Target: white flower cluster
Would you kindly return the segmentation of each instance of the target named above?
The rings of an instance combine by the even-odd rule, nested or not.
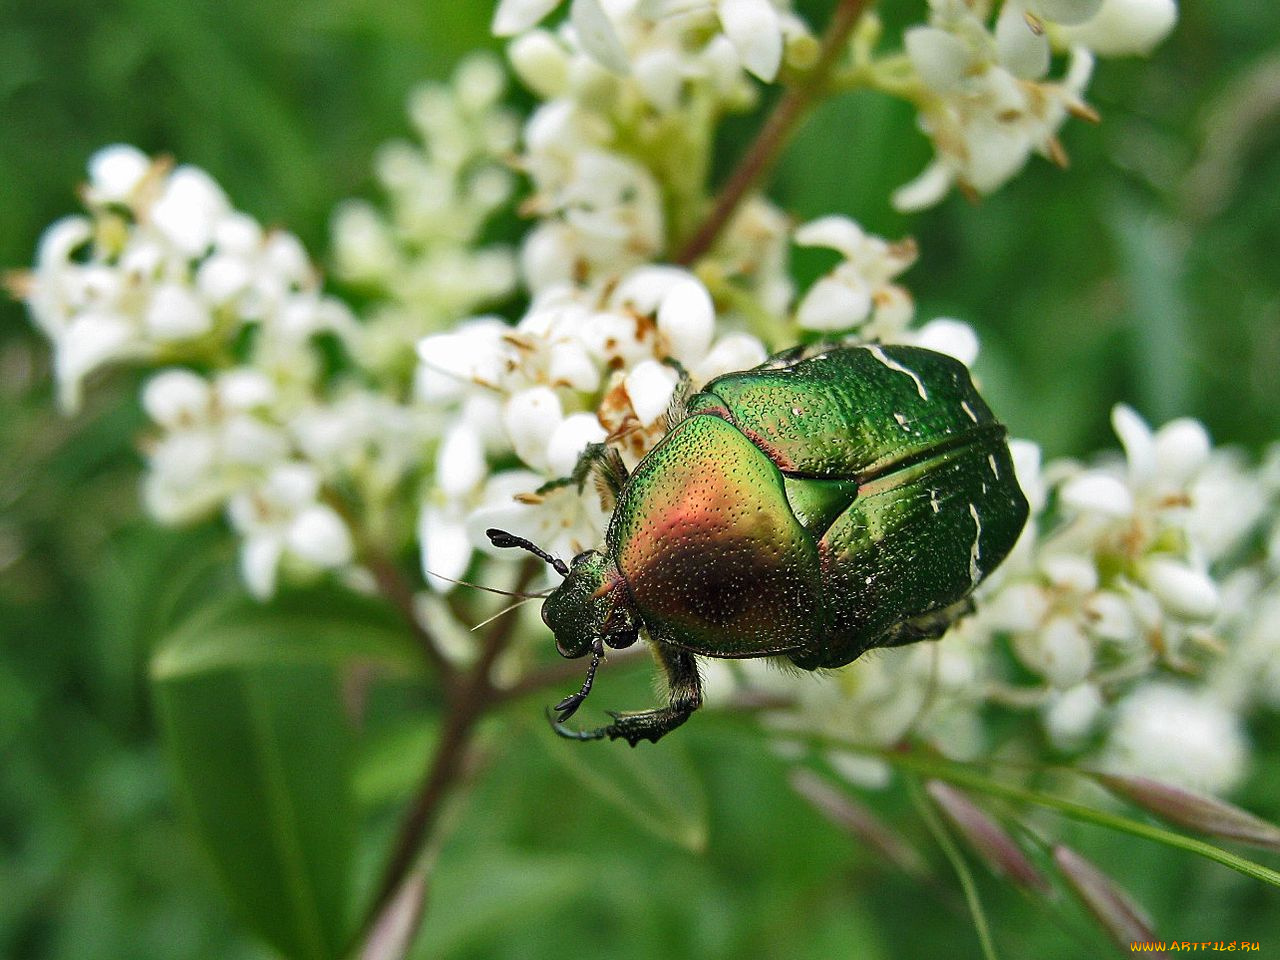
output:
[[[92,157],[84,196],[90,215],[69,216],[49,227],[39,245],[36,266],[20,285],[34,321],[54,343],[56,376],[63,408],[71,412],[79,407],[84,379],[101,367],[123,360],[157,362],[217,359],[245,326],[259,331],[255,351],[269,364],[319,332],[347,330],[352,320],[343,305],[321,294],[319,280],[296,237],[288,233],[264,230],[249,217],[233,209],[220,187],[201,169],[152,160],[133,147],[120,145],[105,148]],[[306,376],[306,370],[294,367],[291,376]]]
[[[865,746],[892,746],[910,733],[932,743],[949,756],[965,760],[991,748],[982,716],[994,706],[1036,711],[1055,750],[1088,757],[1101,766],[1217,792],[1229,791],[1245,773],[1248,749],[1240,718],[1251,707],[1280,707],[1280,628],[1280,538],[1275,517],[1280,498],[1280,450],[1259,470],[1249,469],[1233,451],[1214,451],[1201,424],[1178,419],[1153,432],[1131,409],[1118,405],[1112,417],[1126,457],[1088,467],[1067,460],[1041,467],[1035,445],[1014,440],[1014,457],[1021,485],[1031,501],[1032,519],[1012,555],[980,592],[976,613],[958,623],[940,643],[874,652],[836,674],[834,684],[801,684],[751,666],[717,669],[721,695],[736,684],[795,697],[797,705],[770,716],[773,728],[846,736],[854,729]],[[839,757],[836,764],[860,783],[874,784],[885,775],[884,767]],[[1268,561],[1255,563],[1256,544],[1269,538]]]
[[[352,200],[339,204],[333,219],[333,255],[336,277],[375,297],[375,306],[367,312],[351,347],[364,368],[402,377],[412,368],[415,340],[513,293],[516,280],[515,254],[506,246],[478,246],[487,221],[513,196],[515,179],[508,166],[518,140],[517,116],[500,104],[507,87],[502,66],[491,55],[475,54],[463,60],[449,84],[427,84],[412,93],[408,115],[422,141],[421,147],[402,140],[383,145],[375,161],[375,174],[387,197],[387,215],[366,201]]]
[[[679,95],[679,79],[682,73],[699,74],[708,62],[720,76],[730,78],[735,71],[743,68],[765,82],[775,80],[787,53],[811,52],[813,41],[806,25],[791,10],[786,0],[571,0],[568,28],[575,43],[600,66],[619,74],[634,73],[653,103],[670,106]],[[492,27],[498,36],[525,34],[561,4],[560,0],[500,0]],[[672,41],[701,36],[701,56],[691,55],[685,44]]]
[[[1021,170],[1033,152],[1065,166],[1066,154],[1056,135],[1069,114],[1096,120],[1083,98],[1091,76],[1095,54],[1105,56],[1147,52],[1171,30],[1177,15],[1174,0],[1004,0],[992,24],[990,3],[980,0],[930,0],[929,24],[908,29],[903,42],[914,73],[907,95],[918,105],[920,126],[934,143],[935,159],[917,178],[894,193],[893,202],[901,210],[918,210],[938,202],[954,184],[977,194],[994,192]],[[1060,78],[1048,80],[1054,48],[1067,55],[1068,65]]]
[[[337,483],[354,492],[364,522],[376,525],[406,477],[420,470],[432,432],[432,415],[328,376],[315,338],[324,334],[349,347],[360,330],[346,306],[321,292],[320,277],[294,235],[264,230],[249,216],[233,209],[222,191],[204,171],[153,160],[130,146],[112,146],[93,156],[84,193],[89,215],[68,217],[50,227],[41,243],[35,270],[21,284],[33,316],[55,345],[54,362],[64,407],[77,407],[85,377],[108,363],[130,360],[162,368],[143,387],[142,404],[158,432],[146,441],[145,506],[162,523],[187,523],[223,509],[242,540],[241,565],[246,584],[261,598],[274,594],[281,567],[301,573],[345,568],[355,560],[355,536],[329,496]]]
[[[755,95],[747,73],[772,78],[789,56],[802,63],[816,45],[806,26],[784,4],[761,0],[573,0],[569,17],[555,30],[535,26],[558,4],[531,0],[503,0],[494,19],[497,33],[514,37],[508,49],[512,65],[520,80],[544,101],[525,126],[521,164],[535,188],[522,209],[540,219],[521,247],[523,278],[534,293],[563,282],[598,283],[646,263],[668,259],[673,238],[685,236],[703,213],[715,125],[723,113],[752,105]]]

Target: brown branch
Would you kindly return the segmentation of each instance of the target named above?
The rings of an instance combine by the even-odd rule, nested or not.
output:
[[[456,680],[456,670],[444,655],[431,633],[424,627],[419,618],[414,589],[398,566],[386,555],[368,548],[361,559],[374,578],[380,594],[397,609],[416,639],[426,661],[438,674],[446,690],[451,689]]]
[[[788,88],[723,187],[711,212],[676,255],[675,263],[689,267],[709,251],[747,194],[770,171],[797,124],[826,85],[828,78],[844,51],[851,32],[872,0],[840,0],[824,35],[818,59],[800,81]]]
[[[485,636],[478,659],[461,680],[448,687],[448,707],[445,723],[423,782],[401,825],[364,923],[362,937],[371,929],[414,867],[437,821],[444,801],[463,771],[463,764],[476,724],[499,700],[491,679],[493,665],[508,645],[517,620],[512,609],[494,621]],[[524,590],[541,567],[535,560],[524,565],[515,590]]]

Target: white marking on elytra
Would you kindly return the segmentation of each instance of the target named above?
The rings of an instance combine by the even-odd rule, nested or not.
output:
[[[917,373],[889,358],[880,346],[876,345],[866,347],[872,356],[889,369],[906,374],[914,381],[918,393],[922,400],[928,401],[928,395],[922,380]]]
[[[896,421],[904,430],[909,432],[910,430],[909,424],[907,419],[901,412],[894,412],[893,416]]]
[[[978,423],[978,417],[966,401],[962,401],[961,406],[963,410],[974,423]]]
[[[969,512],[975,523],[975,536],[970,548],[969,571],[972,585],[976,586],[982,575],[979,564],[980,554],[980,541],[982,529],[980,518],[976,507],[970,502]]]
[[[940,504],[938,498],[938,492],[935,488],[930,488],[929,493],[930,505],[934,515],[940,512]]]
[[[790,409],[794,416],[800,416],[804,413],[803,408],[796,406],[794,406]]]
[[[994,455],[989,455],[987,459],[990,468],[994,478],[999,479],[1000,477],[998,465]]]

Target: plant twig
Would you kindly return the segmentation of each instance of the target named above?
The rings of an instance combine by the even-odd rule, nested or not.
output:
[[[840,0],[824,35],[817,61],[799,82],[787,89],[720,192],[710,213],[673,258],[678,265],[690,266],[708,252],[749,191],[768,173],[797,124],[823,89],[846,47],[849,37],[871,0]]]
[[[366,549],[362,557],[363,563],[373,576],[380,594],[396,608],[417,640],[425,659],[439,676],[444,687],[448,690],[455,684],[455,669],[444,655],[432,634],[424,627],[419,618],[413,587],[396,564],[384,554],[372,549]]]
[[[962,888],[984,957],[988,960],[998,960],[991,937],[989,927],[973,875],[959,850],[922,791],[916,778],[910,776],[908,783],[912,802],[955,872]]]
[[[498,703],[498,691],[491,682],[492,666],[508,645],[517,619],[511,610],[494,622],[486,633],[478,659],[462,679],[448,688],[448,707],[445,722],[425,777],[399,830],[381,879],[365,918],[363,933],[370,929],[412,870],[426,844],[437,821],[443,803],[463,771],[465,758],[477,722]],[[524,590],[540,568],[536,561],[525,564],[515,590]]]

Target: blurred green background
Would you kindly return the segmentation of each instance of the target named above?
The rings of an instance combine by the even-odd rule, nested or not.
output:
[[[952,314],[974,323],[984,340],[980,374],[1014,434],[1038,439],[1052,456],[1112,446],[1107,411],[1124,398],[1156,423],[1184,413],[1204,419],[1217,441],[1257,448],[1280,434],[1280,8],[1268,0],[1188,4],[1177,32],[1151,61],[1101,62],[1089,97],[1105,120],[1097,129],[1075,121],[1064,134],[1074,167],[1065,174],[1038,160],[1006,189],[974,206],[958,198],[910,220],[891,213],[886,196],[927,162],[928,148],[904,106],[870,95],[824,106],[788,150],[774,195],[800,217],[841,210],[887,236],[916,235],[923,257],[906,278],[925,318]],[[46,348],[13,302],[0,309],[0,956],[73,960],[267,956],[233,921],[196,844],[183,829],[145,680],[147,653],[160,632],[230,579],[233,545],[215,529],[177,532],[154,529],[137,510],[136,379],[125,373],[98,383],[87,409],[70,421],[54,412]],[[950,878],[937,889],[905,878],[818,818],[793,794],[758,736],[721,717],[690,724],[671,754],[701,791],[646,826],[572,786],[532,704],[488,742],[489,768],[452,822],[430,893],[423,957],[975,957],[979,951]],[[333,202],[370,192],[369,159],[377,143],[406,133],[403,100],[416,81],[443,77],[462,52],[486,44],[490,4],[391,0],[127,0],[30,4],[0,0],[0,266],[26,266],[43,226],[75,208],[73,189],[97,146],[124,141],[204,167],[260,222],[289,226],[320,256]],[[1280,953],[1276,893],[1221,869],[1089,831],[1055,826],[1135,890],[1168,936],[1191,940],[1251,938]],[[373,825],[355,860],[368,875],[400,798],[418,777],[429,736],[408,692],[384,690],[357,753],[355,800]],[[1101,942],[1083,921],[1064,931],[1040,921],[1032,905],[987,877],[979,878],[1006,956],[1093,956]],[[1239,799],[1264,816],[1280,818],[1280,737],[1272,724],[1255,725],[1255,776]],[[896,793],[875,802],[927,849],[927,839]],[[646,694],[643,672],[610,680],[618,701]],[[731,152],[756,121],[729,123],[723,150]],[[918,15],[919,3],[884,2],[889,19]],[[821,22],[824,3],[801,5]]]

